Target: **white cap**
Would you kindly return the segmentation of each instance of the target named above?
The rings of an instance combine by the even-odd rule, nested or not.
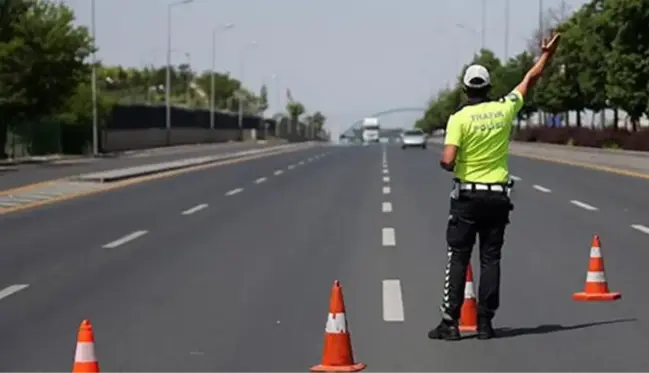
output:
[[[463,78],[463,82],[466,87],[473,88],[482,88],[490,85],[490,75],[487,69],[481,65],[476,64],[469,66],[466,70]]]

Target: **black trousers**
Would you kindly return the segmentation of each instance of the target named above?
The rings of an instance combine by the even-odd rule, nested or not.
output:
[[[444,319],[451,321],[459,321],[461,309],[463,303],[467,269],[477,237],[479,237],[480,271],[478,302],[478,318],[484,320],[492,320],[499,305],[500,271],[501,255],[506,227],[509,223],[509,215],[513,207],[509,197],[504,193],[489,191],[461,191],[457,198],[451,198],[450,211],[446,235],[448,246],[448,261],[446,269],[443,300],[441,309]]]

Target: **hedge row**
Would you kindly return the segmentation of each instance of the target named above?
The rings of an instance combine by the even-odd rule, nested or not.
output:
[[[535,142],[601,148],[619,148],[628,150],[649,151],[649,130],[641,130],[637,132],[632,132],[625,130],[617,130],[612,128],[600,129],[569,127],[554,128],[540,127],[536,128],[527,128],[519,129],[514,135],[514,139],[518,141]]]

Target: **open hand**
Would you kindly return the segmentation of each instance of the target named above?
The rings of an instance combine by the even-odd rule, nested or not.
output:
[[[541,44],[541,50],[543,53],[547,53],[551,55],[553,55],[555,52],[558,46],[561,34],[554,31],[553,31],[551,35],[550,39],[544,38]]]

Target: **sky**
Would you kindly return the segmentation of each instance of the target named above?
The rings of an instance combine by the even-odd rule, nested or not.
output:
[[[482,43],[482,0],[195,0],[187,4],[173,6],[171,13],[172,65],[189,62],[194,70],[201,71],[212,69],[212,31],[217,29],[215,70],[229,73],[255,92],[265,83],[269,89],[269,114],[282,110],[286,103],[286,89],[311,112],[322,111],[328,119],[327,126],[334,135],[346,130],[353,122],[377,112],[403,107],[424,109],[432,96],[454,80],[463,64],[467,63]],[[165,66],[168,5],[179,0],[96,0],[95,26],[99,59],[108,64],[136,67],[149,64]],[[538,24],[539,1],[547,8],[560,8],[561,0],[510,0],[508,54],[512,56],[524,50]],[[505,53],[506,0],[486,0],[485,46],[502,58]],[[423,111],[381,116],[382,125],[388,127],[411,126]],[[91,0],[63,0],[74,9],[79,24],[91,27]],[[577,9],[587,0],[563,0],[569,9]]]

